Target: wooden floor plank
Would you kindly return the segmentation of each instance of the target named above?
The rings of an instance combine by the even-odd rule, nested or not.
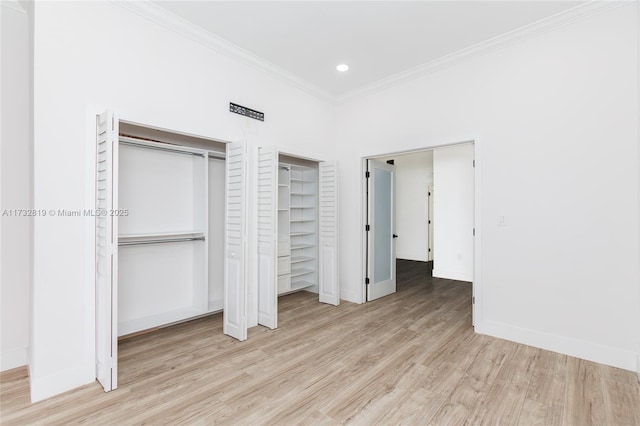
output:
[[[97,382],[35,404],[29,404],[28,372],[26,367],[0,373],[0,424],[5,425],[57,424],[120,425],[148,424],[223,425],[390,425],[457,424],[586,425],[593,424],[640,425],[640,387],[634,373],[474,333],[471,324],[471,283],[432,278],[423,262],[398,261],[398,293],[361,305],[343,302],[338,308],[319,303],[316,295],[302,291],[279,298],[279,328],[273,331],[260,326],[250,329],[248,341],[240,342],[222,334],[222,315],[218,314],[124,339],[119,344],[119,389],[105,394]]]

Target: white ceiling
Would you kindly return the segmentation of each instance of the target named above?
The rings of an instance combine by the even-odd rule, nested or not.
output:
[[[477,1],[187,1],[153,1],[152,3],[296,76],[334,97],[339,97],[408,70],[431,62],[444,56],[580,5],[583,1]],[[351,68],[347,73],[340,73],[334,68],[341,63],[347,63]]]

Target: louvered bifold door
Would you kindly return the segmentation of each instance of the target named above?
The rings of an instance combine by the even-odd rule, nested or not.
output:
[[[95,196],[96,200],[95,223],[95,263],[96,317],[96,376],[106,392],[117,388],[117,289],[118,229],[117,216],[110,213],[117,209],[118,167],[118,119],[112,112],[108,111],[96,116],[96,177]]]
[[[320,162],[319,167],[319,281],[319,301],[338,306],[340,302],[340,294],[338,260],[338,174],[336,162]]]
[[[247,336],[246,281],[246,226],[247,220],[246,181],[246,144],[242,142],[227,143],[226,159],[225,208],[225,264],[223,332],[241,341],[246,340]]]
[[[258,154],[257,190],[258,198],[258,323],[272,329],[277,327],[277,231],[278,151],[273,147],[260,147]]]

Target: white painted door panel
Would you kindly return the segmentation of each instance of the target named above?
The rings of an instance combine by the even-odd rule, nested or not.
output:
[[[340,294],[338,260],[338,174],[336,162],[320,162],[319,167],[319,242],[320,246],[319,255],[319,301],[337,306],[340,302]]]
[[[278,150],[274,147],[259,147],[258,154],[257,192],[258,196],[258,323],[272,329],[277,328],[277,275],[278,271],[277,264],[277,245],[278,225],[277,221],[278,173]]]
[[[117,388],[117,336],[118,312],[117,308],[118,244],[118,216],[110,214],[110,210],[118,210],[118,120],[114,113],[107,111],[97,116],[96,129],[96,211],[95,260],[96,320],[96,376],[106,392]]]
[[[225,281],[223,325],[223,332],[241,341],[247,340],[247,292],[245,279],[246,275],[246,220],[247,214],[246,205],[246,146],[244,142],[235,142],[227,145],[227,151],[225,195],[226,200],[225,223]]]
[[[370,230],[369,237],[369,284],[367,288],[367,300],[373,300],[396,292],[396,286],[395,223],[395,167],[390,164],[369,160],[369,173],[370,171],[368,205]]]

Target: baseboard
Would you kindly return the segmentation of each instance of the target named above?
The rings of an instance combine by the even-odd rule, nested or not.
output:
[[[409,252],[409,253],[404,252],[404,253],[397,252],[396,254],[396,258],[399,259],[418,261],[426,262],[427,261],[427,257],[426,253],[413,253]]]
[[[634,352],[602,345],[586,341],[556,335],[518,327],[507,324],[484,319],[481,333],[492,336],[543,349],[627,370],[632,371],[637,371],[637,356]]]
[[[31,403],[34,403],[82,386],[95,382],[95,366],[91,366],[77,367],[46,376],[38,378],[33,374],[34,370],[31,365],[30,372]]]
[[[637,376],[639,383],[640,381],[640,354],[637,355],[636,372]]]
[[[1,360],[0,371],[4,371],[27,365],[28,363],[28,347],[24,347],[8,350],[3,350],[1,353]]]
[[[353,290],[341,289],[340,296],[341,299],[347,301],[354,303],[360,304],[362,303],[361,294],[357,293]]]
[[[473,278],[472,274],[468,274],[463,272],[457,271],[445,271],[440,269],[434,268],[432,272],[432,276],[436,278],[441,278],[461,281],[472,282]]]

